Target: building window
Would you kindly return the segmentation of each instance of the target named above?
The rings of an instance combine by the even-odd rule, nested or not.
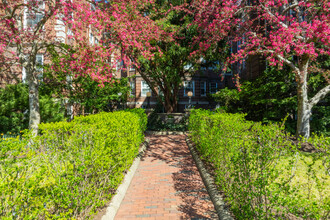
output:
[[[134,71],[135,70],[135,66],[133,61],[131,58],[130,63],[130,71]]]
[[[26,83],[26,70],[24,66],[22,69],[22,82],[25,83]]]
[[[194,66],[190,63],[189,63],[184,66],[184,70],[194,69],[192,67]]]
[[[42,19],[44,17],[44,13],[45,5],[44,1],[40,0],[38,0],[32,10],[30,9],[26,9],[25,12],[25,28],[35,28]],[[31,1],[25,1],[28,3]]]
[[[131,81],[130,84],[131,92],[130,90],[130,95],[135,95],[135,81]]]
[[[116,70],[118,71],[119,70],[122,68],[124,63],[123,64],[123,60],[117,60]]]
[[[44,80],[43,79],[43,68],[44,58],[43,54],[37,54],[36,57],[36,71],[38,75],[37,76],[40,81]]]
[[[91,11],[95,12],[96,10],[96,6],[92,3],[90,3]]]
[[[195,96],[195,85],[194,81],[184,81],[184,96],[187,96],[188,92],[191,91],[193,92],[193,96]]]
[[[200,83],[200,95],[202,96],[206,96],[206,83],[207,82],[203,81],[201,82]]]
[[[91,45],[95,44],[94,43],[94,37],[92,33],[90,33],[90,37],[89,40]]]
[[[37,14],[28,13],[27,16],[27,27],[32,28],[36,27],[37,25],[42,19],[44,15],[42,14],[37,13]]]
[[[216,93],[217,92],[217,88],[218,84],[215,82],[211,82],[209,86],[210,92],[212,94]]]
[[[147,92],[150,92],[151,94],[151,90],[149,86],[145,81],[141,81],[141,97],[146,97],[147,96]]]

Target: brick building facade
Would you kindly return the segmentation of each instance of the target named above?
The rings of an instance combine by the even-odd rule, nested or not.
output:
[[[182,112],[188,107],[189,103],[188,91],[192,91],[193,95],[191,98],[191,105],[197,108],[201,108],[210,109],[215,108],[216,105],[217,104],[210,99],[209,94],[215,93],[222,88],[227,87],[232,87],[234,86],[231,73],[225,74],[223,78],[220,71],[216,71],[212,69],[205,69],[200,71],[192,76],[187,76],[177,95],[178,101],[178,112]],[[130,86],[132,90],[130,97],[127,102],[127,106],[131,108],[149,108],[148,103],[150,106],[150,108],[155,108],[158,103],[157,97],[151,90],[147,83],[143,79],[141,75],[133,68],[128,68],[128,70],[122,71],[117,73],[117,77],[130,77]],[[151,97],[147,97],[147,92],[151,92]],[[159,92],[158,88],[155,89]]]

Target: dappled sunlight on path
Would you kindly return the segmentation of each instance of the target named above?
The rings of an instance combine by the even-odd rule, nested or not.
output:
[[[141,161],[133,179],[122,202],[115,219],[130,219],[134,218],[153,219],[218,219],[208,194],[187,146],[184,135],[176,135],[158,136],[150,135],[150,145]]]

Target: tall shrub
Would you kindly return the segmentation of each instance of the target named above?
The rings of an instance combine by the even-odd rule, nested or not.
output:
[[[142,120],[137,114],[119,111],[112,113],[102,113],[85,117],[77,117],[71,122],[61,122],[40,124],[41,135],[31,140],[30,136],[22,139],[16,138],[0,140],[0,219],[91,219],[99,207],[103,207],[111,198],[124,177],[125,172],[131,165],[138,153],[139,147],[143,139],[143,127],[141,123],[147,116],[141,114]]]
[[[330,139],[320,136],[306,141],[313,143],[315,153],[307,154],[297,150],[300,146],[295,145],[280,125],[276,124],[265,125],[245,120],[243,114],[215,113],[203,110],[193,110],[189,120],[189,129],[193,140],[202,158],[212,165],[214,170],[216,183],[221,191],[225,192],[226,199],[235,215],[239,219],[271,219],[276,218],[289,219],[295,216],[305,218],[320,219],[329,217],[330,198],[328,193],[330,189],[329,160],[329,147]]]
[[[29,118],[29,106],[28,85],[20,83],[18,84],[8,85],[4,88],[0,88],[0,133],[18,133],[23,130],[28,128]],[[60,102],[55,102],[51,96],[47,94],[41,93],[40,98],[40,106],[41,122],[45,123],[49,122],[53,122],[60,121],[64,119],[64,109]]]

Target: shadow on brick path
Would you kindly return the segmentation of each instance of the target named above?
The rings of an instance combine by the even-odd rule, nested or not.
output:
[[[150,145],[140,163],[140,164],[128,189],[124,199],[118,211],[115,219],[128,219],[132,218],[155,219],[218,219],[214,208],[185,141],[185,135],[172,135],[162,136],[150,135]]]

